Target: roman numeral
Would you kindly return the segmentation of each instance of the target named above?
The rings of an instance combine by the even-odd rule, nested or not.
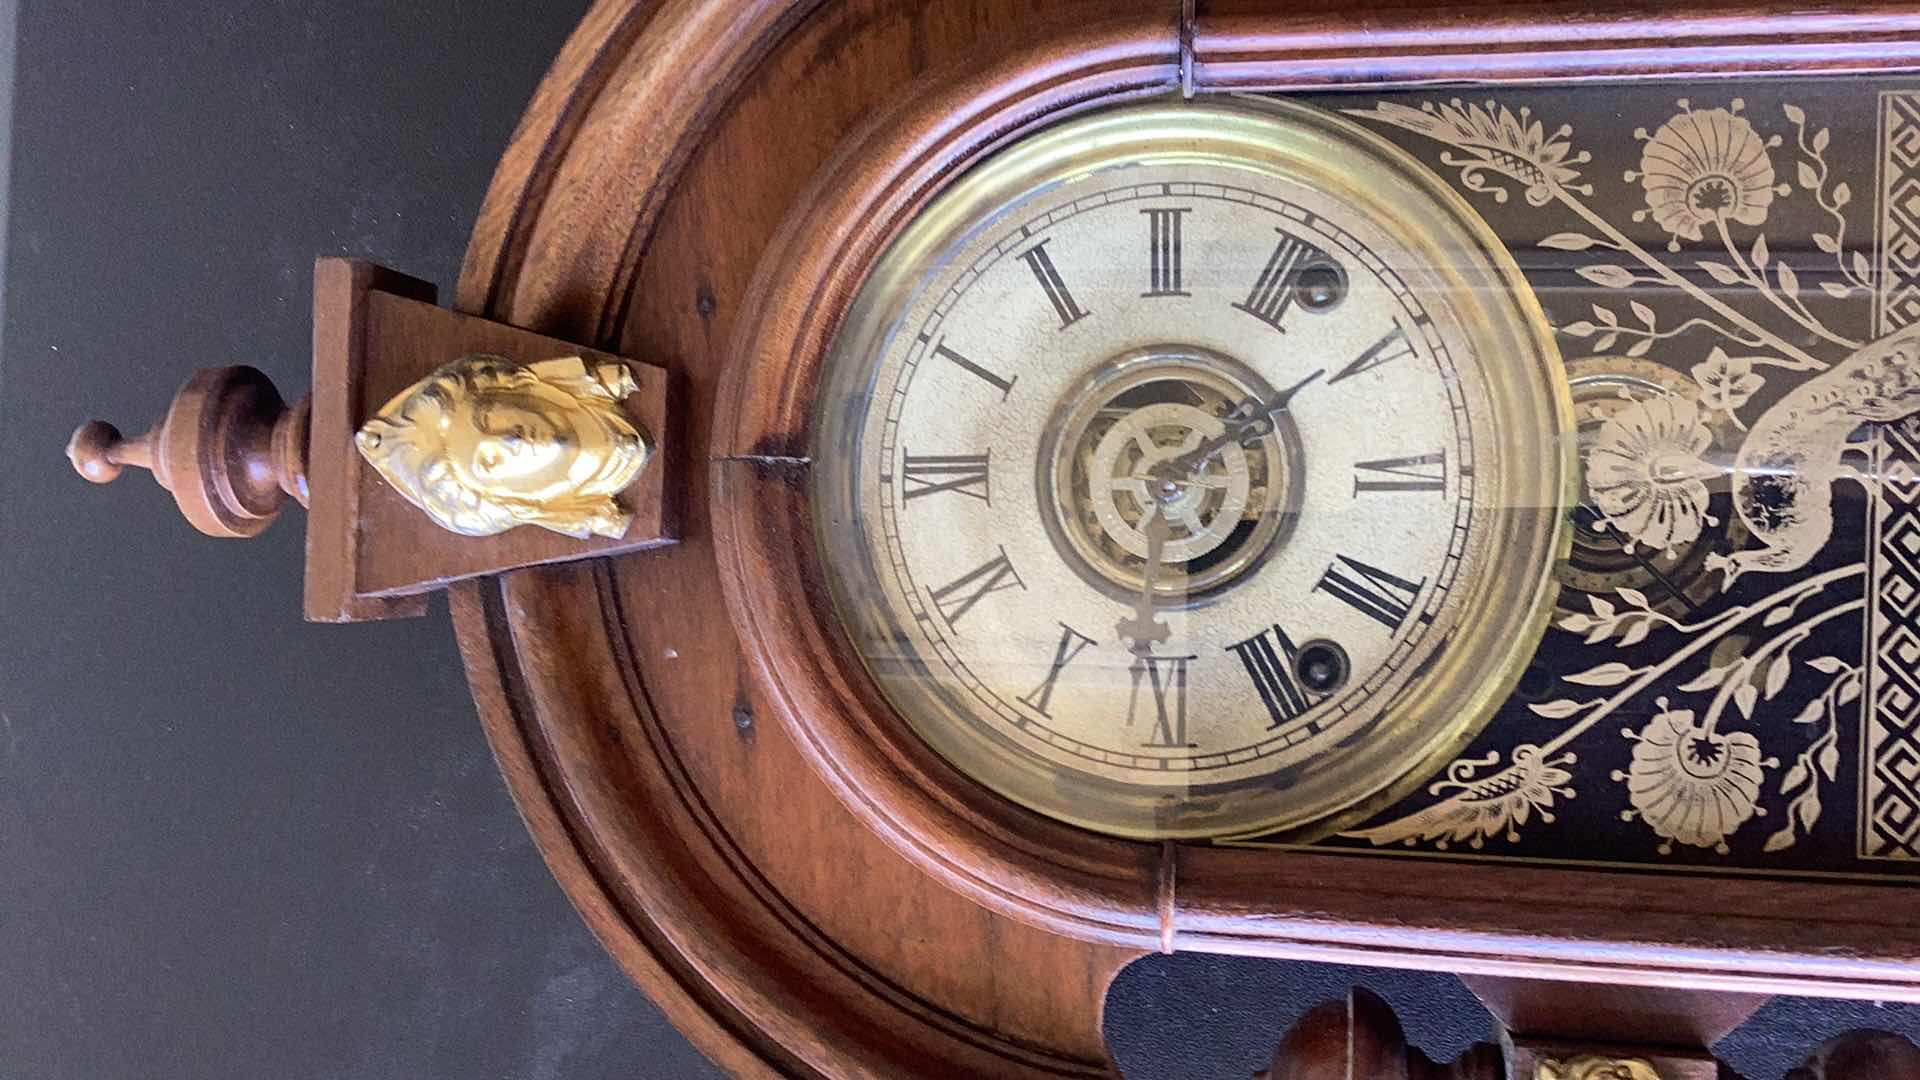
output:
[[[934,350],[936,354],[989,383],[1000,390],[1002,401],[1006,398],[1018,377],[1006,378],[1001,377],[948,347],[942,342],[935,345]]]
[[[1275,624],[1271,629],[1228,647],[1242,662],[1270,716],[1269,730],[1277,728],[1303,714],[1310,706],[1309,700],[1293,676],[1293,662],[1298,649],[1283,630]]]
[[[1137,657],[1130,669],[1132,677],[1132,690],[1129,704],[1128,723],[1131,727],[1136,717],[1141,688],[1145,683],[1154,698],[1155,714],[1153,730],[1145,746],[1160,748],[1187,748],[1195,745],[1188,742],[1186,733],[1188,666],[1195,656],[1161,657],[1149,654]]]
[[[1191,295],[1182,288],[1182,216],[1191,211],[1190,207],[1175,208],[1154,208],[1141,211],[1148,219],[1149,290],[1141,295],[1148,297]]]
[[[977,455],[915,455],[909,451],[904,453],[901,473],[903,482],[903,501],[941,492],[951,491],[978,499],[991,505],[989,482],[989,452]]]
[[[954,581],[936,590],[929,590],[929,597],[951,627],[987,594],[1015,587],[1026,588],[1015,571],[1002,548],[998,557],[964,574]]]
[[[1397,324],[1392,330],[1334,376],[1328,380],[1328,386],[1396,359],[1413,356],[1414,352],[1412,345],[1408,343],[1401,328]]]
[[[1231,305],[1254,316],[1273,328],[1285,333],[1281,323],[1297,297],[1295,287],[1300,273],[1321,254],[1316,248],[1276,228],[1280,236],[1278,243],[1245,300]]]
[[[1066,286],[1046,249],[1046,240],[1018,256],[1026,263],[1048,298],[1061,322],[1060,329],[1065,329],[1090,314],[1079,307]]]
[[[1430,491],[1445,494],[1445,450],[1409,457],[1391,458],[1357,462],[1353,493],[1357,497],[1364,492],[1411,492]],[[1361,471],[1374,473],[1391,479],[1363,478]]]
[[[1340,555],[1337,563],[1329,566],[1314,588],[1328,593],[1391,630],[1396,629],[1410,614],[1413,603],[1426,580],[1410,581],[1351,557]],[[1338,565],[1342,564],[1357,577],[1348,576]]]
[[[1065,666],[1087,647],[1094,644],[1094,640],[1080,633],[1063,622],[1059,624],[1062,632],[1048,672],[1043,682],[1028,694],[1018,699],[1044,716],[1050,716],[1049,707],[1051,696]]]

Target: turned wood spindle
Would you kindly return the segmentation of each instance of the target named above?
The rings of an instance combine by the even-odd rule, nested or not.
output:
[[[199,370],[177,393],[164,418],[145,434],[129,439],[110,423],[92,419],[78,427],[67,445],[67,455],[75,470],[91,483],[112,483],[127,465],[146,469],[172,494],[181,513],[201,532],[218,537],[254,537],[276,518],[289,495],[305,507],[309,503],[306,474],[309,404],[305,397],[289,409],[269,379],[253,367],[237,366]]]

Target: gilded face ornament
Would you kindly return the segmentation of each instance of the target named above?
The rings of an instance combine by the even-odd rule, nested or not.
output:
[[[613,498],[633,481],[650,454],[645,437],[618,403],[638,388],[628,367],[613,362],[590,367],[579,356],[522,364],[490,355],[472,355],[444,365],[400,393],[361,428],[355,439],[361,453],[397,491],[449,531],[468,536],[494,535],[520,525],[535,525],[581,539],[594,535],[616,538],[624,535],[633,519]]]

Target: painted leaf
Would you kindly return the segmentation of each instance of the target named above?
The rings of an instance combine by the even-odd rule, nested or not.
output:
[[[1759,689],[1749,682],[1742,685],[1735,691],[1733,696],[1735,704],[1745,718],[1751,719],[1754,707],[1759,697]]]
[[[1769,666],[1766,676],[1764,696],[1771,701],[1786,685],[1790,675],[1792,664],[1790,656],[1783,652],[1775,658]]]
[[[1717,282],[1726,285],[1735,285],[1740,283],[1740,276],[1728,265],[1714,261],[1702,261],[1696,264]]]
[[[1834,656],[1818,656],[1805,661],[1810,668],[1825,674],[1834,674],[1840,671],[1844,666],[1843,662]]]
[[[1764,269],[1769,261],[1769,252],[1765,234],[1760,234],[1756,238],[1751,251],[1751,260],[1756,268]]]
[[[1636,669],[1619,662],[1608,662],[1582,672],[1565,676],[1565,681],[1579,685],[1598,686],[1612,686],[1624,682],[1636,674]]]
[[[1789,296],[1796,296],[1799,291],[1799,286],[1797,274],[1788,263],[1782,262],[1776,265],[1776,271],[1781,291]]]
[[[1572,716],[1583,707],[1582,703],[1569,699],[1560,699],[1554,701],[1538,704],[1529,705],[1529,709],[1537,715],[1551,719],[1562,719]]]
[[[1810,775],[1806,767],[1803,763],[1796,762],[1782,780],[1779,789],[1783,793],[1790,791],[1799,787],[1810,779]]]
[[[1706,668],[1700,675],[1677,687],[1681,692],[1694,692],[1715,689],[1722,684],[1737,664],[1730,664]]]
[[[1815,190],[1818,186],[1818,176],[1812,165],[1806,162],[1800,162],[1797,169],[1797,178],[1801,187],[1808,190]]]
[[[1861,686],[1858,679],[1854,678],[1847,681],[1836,694],[1836,703],[1843,706],[1850,703],[1858,698],[1861,692]]]
[[[1792,807],[1795,816],[1799,819],[1804,830],[1811,831],[1819,819],[1822,808],[1817,795],[1810,791],[1805,797],[1795,802]]]
[[[1818,764],[1822,772],[1830,782],[1837,780],[1837,772],[1840,762],[1840,754],[1836,744],[1830,743],[1821,750],[1818,759]]]
[[[1539,241],[1539,247],[1548,249],[1568,251],[1582,251],[1591,248],[1597,241],[1583,234],[1572,232],[1561,232],[1549,236]]]
[[[1612,264],[1602,264],[1593,266],[1582,267],[1577,270],[1578,275],[1606,288],[1626,288],[1634,285],[1634,276],[1623,267]]]

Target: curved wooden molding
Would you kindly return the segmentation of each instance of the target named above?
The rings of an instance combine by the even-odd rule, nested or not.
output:
[[[1744,75],[1766,73],[1832,74],[1920,68],[1920,3],[1823,3],[1803,5],[1716,0],[1679,6],[1637,0],[1578,3],[1380,4],[1361,9],[1324,0],[1281,6],[1253,0],[1200,3],[1193,25],[1192,86],[1199,91],[1382,87],[1453,80],[1519,81]]]

